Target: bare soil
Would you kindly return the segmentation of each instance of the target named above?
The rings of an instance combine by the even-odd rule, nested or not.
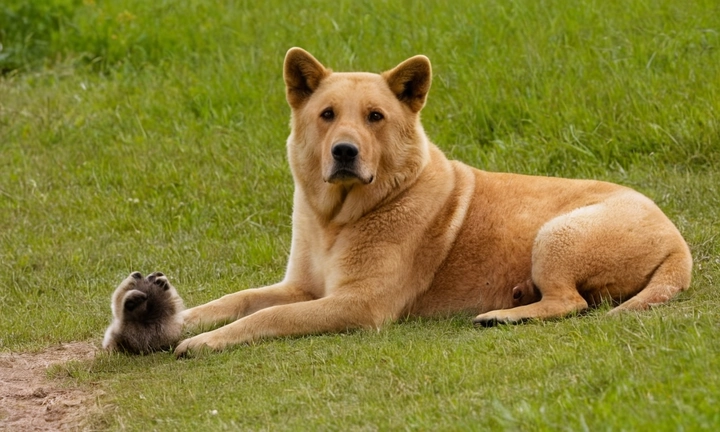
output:
[[[97,400],[100,392],[71,385],[65,380],[48,378],[47,368],[55,364],[61,364],[71,361],[85,361],[94,359],[96,349],[92,344],[84,342],[74,342],[52,347],[40,352],[32,353],[0,353],[0,431],[38,431],[83,430],[88,429],[87,418],[98,409]]]

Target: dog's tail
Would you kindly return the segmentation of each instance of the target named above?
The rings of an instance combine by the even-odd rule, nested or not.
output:
[[[646,287],[633,297],[629,299],[610,311],[610,315],[626,311],[637,311],[647,309],[655,305],[663,303],[669,300],[678,293],[688,288],[690,284],[692,269],[692,256],[684,241],[682,243],[684,247],[670,254],[659,266],[655,271]]]

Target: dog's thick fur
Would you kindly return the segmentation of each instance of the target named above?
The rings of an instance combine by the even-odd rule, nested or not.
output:
[[[381,75],[366,73],[333,73],[303,49],[293,48],[287,54],[284,67],[287,99],[292,111],[288,155],[295,183],[292,244],[285,280],[266,288],[244,290],[183,312],[185,325],[199,329],[230,323],[182,342],[175,351],[178,356],[199,348],[217,349],[262,338],[380,327],[386,322],[404,317],[472,313],[479,324],[565,316],[605,301],[620,305],[611,311],[640,310],[665,301],[690,285],[692,259],[687,245],[674,225],[650,199],[628,188],[599,181],[575,180],[484,172],[447,158],[425,135],[419,117],[431,84],[431,66],[426,56],[413,57]]]
[[[116,289],[112,295],[111,306],[113,321],[106,331],[103,342],[103,348],[109,351],[118,351],[134,354],[145,354],[156,351],[168,349],[180,339],[182,332],[183,322],[180,312],[184,309],[182,300],[176,290],[162,273],[156,272],[145,278],[138,272],[134,272],[127,277]]]

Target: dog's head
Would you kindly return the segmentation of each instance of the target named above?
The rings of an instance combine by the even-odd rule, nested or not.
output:
[[[292,109],[292,132],[288,141],[291,166],[295,175],[308,183],[324,182],[327,187],[371,187],[381,183],[385,188],[398,186],[421,170],[428,158],[428,143],[419,121],[419,113],[424,105],[431,82],[431,64],[425,56],[415,56],[383,74],[361,73],[334,73],[326,68],[311,55],[300,48],[292,48],[287,53],[284,66],[284,76],[287,100]]]

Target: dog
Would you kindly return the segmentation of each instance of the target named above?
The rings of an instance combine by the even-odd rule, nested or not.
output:
[[[118,351],[133,354],[146,354],[156,351],[167,350],[181,338],[183,326],[183,321],[180,313],[184,308],[182,299],[163,273],[157,271],[145,278],[138,272],[133,272],[117,287],[112,296],[111,303],[113,321],[106,331],[102,345],[107,351]]]
[[[271,286],[240,291],[182,312],[184,324],[190,329],[215,329],[181,341],[174,353],[179,356],[201,349],[216,350],[265,338],[343,331],[358,328],[380,328],[383,324],[406,317],[442,316],[462,313],[476,315],[474,322],[483,325],[562,317],[607,302],[617,306],[610,312],[642,310],[663,302],[690,286],[692,259],[689,248],[676,227],[650,199],[629,188],[605,182],[485,172],[447,158],[426,136],[419,118],[431,85],[431,62],[423,55],[416,56],[383,73],[334,73],[301,48],[291,48],[286,55],[283,69],[287,100],[291,109],[291,131],[286,146],[294,183],[291,250],[284,280]]]

